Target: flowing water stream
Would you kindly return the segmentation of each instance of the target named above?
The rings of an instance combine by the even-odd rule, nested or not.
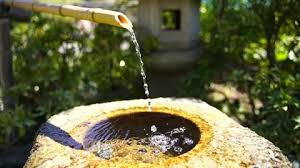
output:
[[[144,64],[140,50],[140,49],[135,33],[133,29],[130,29],[129,32],[130,32],[132,41],[135,47],[136,53],[138,55],[140,66],[141,75],[143,80],[143,85],[145,92],[146,98],[147,96],[148,106],[148,111],[152,111],[151,104],[149,88],[149,85],[147,83],[147,79],[146,74],[144,68]]]

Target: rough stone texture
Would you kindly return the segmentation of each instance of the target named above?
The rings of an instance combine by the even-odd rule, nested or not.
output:
[[[181,49],[187,49],[192,48],[196,46],[198,41],[198,34],[200,30],[199,11],[200,1],[196,0],[139,0],[139,9],[138,18],[139,22],[138,23],[139,27],[150,32],[150,34],[158,38],[160,44],[160,48],[165,49],[163,50],[170,49],[176,50]],[[181,15],[180,30],[172,31],[162,30],[162,22],[161,15],[164,10],[179,10]]]
[[[150,53],[151,59],[149,59],[149,63],[151,66],[151,71],[154,71],[158,73],[165,72],[163,73],[167,72],[166,75],[169,75],[169,73],[177,73],[181,71],[185,71],[188,70],[195,65],[201,54],[201,52],[200,48],[196,48],[188,50],[166,51],[158,51]],[[178,85],[173,84],[173,85],[178,86]],[[158,82],[161,84],[161,81]],[[167,87],[162,87],[165,88]]]
[[[138,36],[139,41],[145,44],[151,42],[150,39],[156,39],[158,43],[156,48],[148,54],[148,69],[150,73],[148,80],[151,85],[152,91],[152,95],[155,97],[164,97],[177,95],[177,84],[180,83],[181,79],[195,64],[202,54],[201,44],[199,40],[200,24],[199,16],[200,14],[199,10],[200,4],[200,0],[139,0],[138,19],[138,28],[140,32]],[[175,23],[179,24],[178,28],[172,30],[164,29],[163,15],[164,11],[172,11],[176,13],[177,18]],[[173,76],[169,77],[171,72]]]
[[[42,127],[36,139],[35,143],[25,167],[39,167],[43,168],[48,167],[193,167],[197,168],[202,167],[228,167],[232,168],[237,167],[291,167],[291,165],[285,156],[281,153],[280,149],[276,147],[270,142],[247,128],[242,127],[237,123],[218,110],[202,101],[183,99],[161,98],[152,100],[153,110],[181,116],[186,118],[198,125],[202,132],[200,141],[192,150],[180,156],[164,159],[156,163],[141,163],[137,161],[119,158],[111,160],[102,160],[91,152],[81,150],[81,146],[86,129],[102,119],[121,114],[126,114],[147,110],[147,100],[136,100],[116,102],[77,107],[54,116]]]

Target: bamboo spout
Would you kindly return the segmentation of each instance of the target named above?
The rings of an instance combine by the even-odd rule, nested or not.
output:
[[[5,5],[12,7],[39,12],[48,13],[57,15],[73,17],[74,18],[92,21],[97,23],[101,23],[119,27],[131,30],[133,26],[130,20],[122,13],[114,11],[101,9],[99,8],[89,8],[70,5],[62,5],[50,4],[35,2],[30,1],[32,0],[5,0]]]

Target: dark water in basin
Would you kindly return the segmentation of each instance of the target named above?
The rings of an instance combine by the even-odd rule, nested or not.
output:
[[[171,157],[180,155],[189,151],[197,144],[200,139],[201,133],[198,127],[191,121],[181,117],[164,113],[150,112],[140,112],[134,114],[118,116],[101,121],[89,129],[84,139],[84,148],[89,149],[96,145],[102,152],[98,153],[101,158],[101,153],[104,158],[109,159],[114,150],[110,142],[120,142],[125,144],[118,145],[120,149],[129,145],[134,145],[138,146],[129,152],[145,153],[150,152],[154,154],[162,153]]]

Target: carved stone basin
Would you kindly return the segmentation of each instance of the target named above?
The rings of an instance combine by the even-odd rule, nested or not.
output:
[[[199,100],[164,98],[152,99],[152,112],[147,111],[147,100],[132,100],[99,104],[77,107],[61,113],[52,117],[43,125],[39,131],[29,158],[25,167],[142,167],[230,167],[291,167],[290,163],[280,150],[267,140],[259,136],[251,130],[240,125],[215,108]]]

